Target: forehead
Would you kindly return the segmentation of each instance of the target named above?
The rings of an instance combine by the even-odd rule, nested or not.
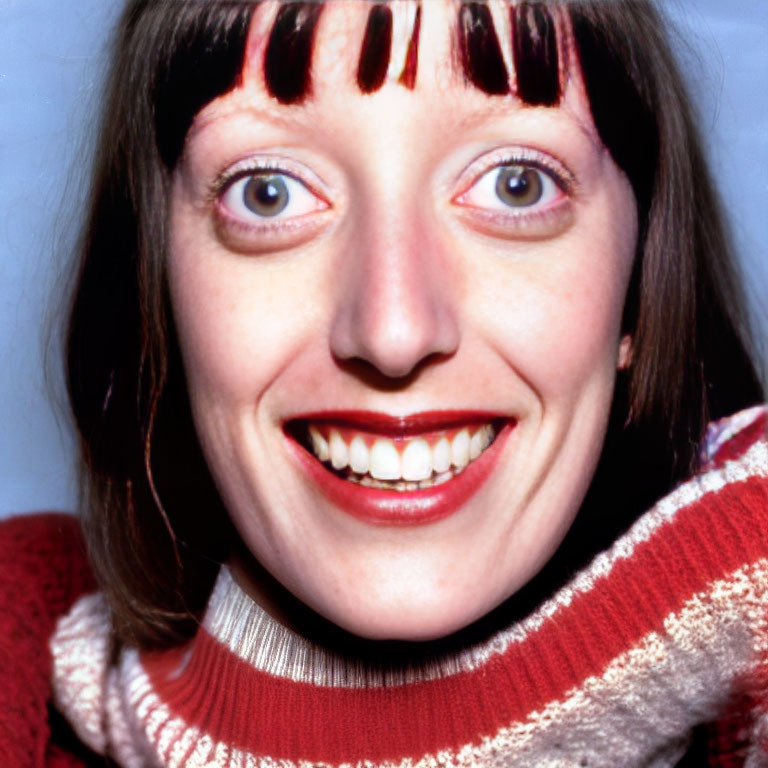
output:
[[[599,144],[576,53],[571,23],[566,8],[558,4],[490,0],[481,3],[464,0],[390,0],[381,3],[364,0],[327,0],[323,2],[286,2],[282,0],[264,0],[252,7],[235,89],[207,105],[192,123],[189,137],[233,113],[255,113],[259,119],[285,125],[318,126],[332,111],[335,122],[351,121],[354,110],[380,91],[389,95],[378,106],[378,117],[388,122],[404,118],[406,104],[434,116],[441,130],[473,124],[520,107],[545,107],[547,112],[561,113],[593,142]],[[407,93],[421,98],[408,100]],[[354,130],[352,121],[344,129]]]
[[[547,4],[492,0],[471,3],[464,0],[390,0],[386,3],[363,0],[328,0],[324,2],[281,2],[270,0],[257,5],[252,19],[243,68],[243,82],[259,85],[281,104],[300,104],[329,89],[354,88],[363,93],[372,93],[390,84],[410,90],[471,87],[489,95],[514,95],[526,104],[553,106],[560,100],[569,48],[561,11]]]

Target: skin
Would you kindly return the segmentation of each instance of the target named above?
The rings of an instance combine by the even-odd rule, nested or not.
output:
[[[380,639],[426,640],[453,633],[493,609],[528,581],[552,555],[579,509],[601,452],[617,368],[629,363],[629,341],[621,338],[620,323],[636,241],[636,208],[629,184],[598,139],[578,73],[573,71],[559,108],[525,108],[512,96],[490,97],[466,85],[451,66],[448,5],[425,2],[418,79],[414,92],[390,82],[372,96],[359,93],[354,75],[366,17],[363,4],[332,3],[321,18],[313,69],[313,96],[302,106],[281,106],[267,95],[258,63],[274,6],[266,4],[256,14],[242,86],[207,106],[196,119],[174,180],[168,276],[195,421],[208,464],[244,545],[271,577],[235,555],[234,574],[255,599],[285,622],[291,622],[291,605],[271,578],[320,615],[358,636]],[[490,477],[460,510],[439,522],[405,528],[361,522],[326,500],[300,466],[282,429],[286,420],[300,413],[342,409],[371,410],[398,416],[434,410],[482,409],[518,420]],[[273,221],[242,221],[230,207],[232,185],[211,193],[219,173],[251,158],[278,166],[312,191],[296,216]],[[519,155],[540,159],[568,180],[545,205],[513,211],[483,192],[478,181],[497,165]]]

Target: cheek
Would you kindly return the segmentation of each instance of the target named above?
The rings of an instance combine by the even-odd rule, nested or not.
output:
[[[192,398],[228,402],[253,402],[280,373],[295,355],[298,347],[305,341],[306,329],[317,326],[317,303],[312,301],[311,277],[287,266],[278,259],[269,261],[230,253],[197,229],[195,220],[181,212],[173,220],[168,272],[172,306],[189,386]]]
[[[538,393],[567,398],[577,395],[582,384],[597,376],[614,375],[624,292],[611,285],[601,286],[600,281],[584,280],[581,273],[572,274],[567,270],[559,270],[554,274],[548,274],[544,280],[529,276],[525,278],[518,275],[510,281],[496,280],[493,284],[491,327],[487,333],[494,338],[501,356]]]
[[[188,255],[177,253],[171,257],[179,266],[174,277],[171,269],[171,295],[178,335],[191,395],[195,399],[202,396],[238,400],[263,373],[263,364],[275,352],[268,347],[269,335],[262,338],[263,327],[244,311],[238,293],[223,281],[214,277],[209,277],[194,268],[183,268],[189,262]]]
[[[549,349],[551,353],[548,367],[543,360],[539,363],[549,375],[551,386],[562,385],[563,391],[567,390],[571,377],[580,380],[607,370],[612,375],[614,371],[616,347],[619,333],[624,294],[623,287],[588,276],[580,272],[563,276],[563,285],[553,289],[540,301],[547,314],[539,319],[542,338],[535,341],[537,350]],[[540,361],[542,356],[539,352],[535,357]]]
[[[541,394],[571,399],[592,382],[599,382],[602,391],[615,374],[623,308],[635,251],[636,229],[633,196],[625,182],[618,185],[615,193],[619,202],[594,205],[569,232],[553,241],[526,245],[505,260],[500,258],[481,278],[488,305],[495,309],[485,317],[491,317],[491,333],[507,361]]]

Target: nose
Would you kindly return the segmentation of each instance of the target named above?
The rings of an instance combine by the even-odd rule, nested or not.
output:
[[[389,217],[384,226],[361,228],[354,240],[360,247],[352,246],[345,255],[338,292],[338,302],[331,329],[330,349],[337,360],[364,360],[387,378],[396,379],[411,375],[427,360],[436,356],[453,354],[458,348],[460,334],[449,263],[435,237],[430,237],[426,227],[413,225],[403,228]]]

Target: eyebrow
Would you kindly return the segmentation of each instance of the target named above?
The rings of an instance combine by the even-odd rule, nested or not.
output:
[[[456,59],[466,83],[494,97],[513,93],[527,106],[556,106],[562,97],[560,58],[558,50],[558,26],[546,2],[508,2],[503,10],[509,14],[509,31],[498,30],[488,3],[480,0],[462,0],[458,7],[455,34]],[[281,3],[269,35],[264,61],[264,76],[268,92],[282,104],[300,104],[312,95],[311,70],[318,22],[325,4],[324,0],[290,1]],[[384,85],[390,72],[393,46],[393,11],[389,0],[372,3],[361,43],[356,78],[361,93],[373,93]],[[422,0],[417,0],[402,69],[395,82],[409,89],[415,88],[418,71]],[[501,46],[511,46],[511,56],[514,72],[509,72]],[[500,35],[510,35],[511,39],[500,39]]]

